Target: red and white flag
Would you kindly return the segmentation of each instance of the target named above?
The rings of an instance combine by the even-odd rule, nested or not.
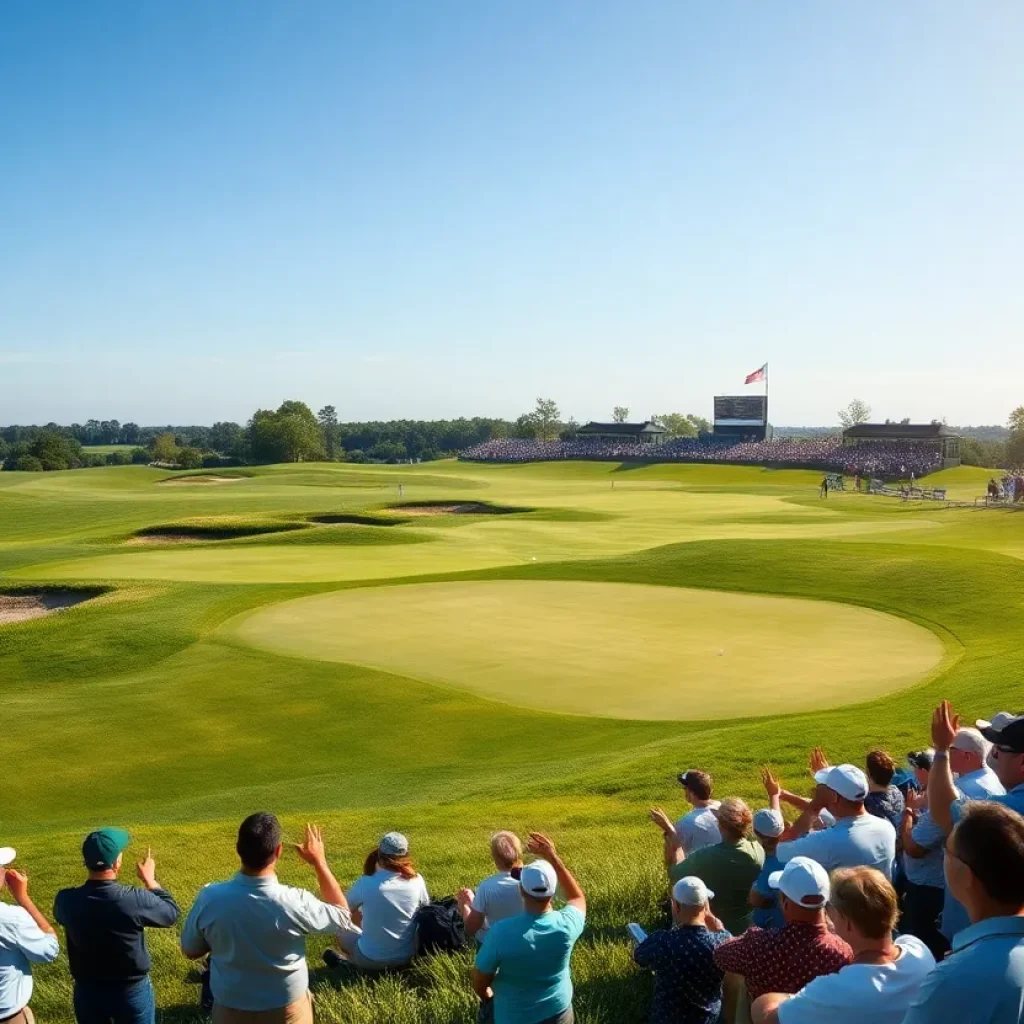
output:
[[[767,375],[768,365],[766,362],[762,367],[748,375],[745,379],[745,384],[748,384],[765,381]]]

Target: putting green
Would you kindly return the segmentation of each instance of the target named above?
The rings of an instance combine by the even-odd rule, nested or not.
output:
[[[478,581],[353,589],[275,604],[231,620],[222,630],[252,646],[295,656],[363,665],[473,692],[493,700],[546,711],[636,719],[702,719],[782,713],[851,704],[911,685],[938,667],[944,657],[944,645],[933,633],[906,620],[869,609],[828,602],[669,587],[584,582]]]

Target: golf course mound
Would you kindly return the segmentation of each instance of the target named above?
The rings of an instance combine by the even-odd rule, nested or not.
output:
[[[49,590],[36,592],[28,591],[0,593],[0,626],[23,622],[43,617],[72,607],[97,597],[103,591],[95,590]]]
[[[138,530],[125,542],[131,546],[155,546],[215,542],[270,535],[304,529],[306,524],[296,523],[231,522],[193,522],[152,526]]]
[[[670,587],[593,582],[508,580],[435,583],[354,589],[274,604],[230,621],[223,630],[254,647],[292,656],[359,665],[471,692],[492,700],[544,711],[628,719],[691,720],[787,713],[852,704],[913,685],[935,671],[944,659],[944,645],[934,633],[907,620],[867,608],[833,602]]]
[[[322,514],[308,517],[307,522],[318,525],[352,525],[390,527],[401,525],[403,521],[396,517],[374,516],[363,514]]]
[[[190,474],[164,478],[156,482],[160,485],[214,485],[234,483],[246,480],[248,476],[244,474],[229,475],[217,474]]]
[[[449,502],[410,502],[391,505],[389,510],[411,516],[480,515],[508,515],[525,513],[534,511],[533,509],[521,507],[503,506],[481,501]]]

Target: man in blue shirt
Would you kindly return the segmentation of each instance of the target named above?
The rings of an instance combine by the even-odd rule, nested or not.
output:
[[[1024,819],[1014,811],[989,800],[969,803],[946,845],[945,871],[948,888],[967,911],[972,924],[954,937],[951,952],[925,981],[903,1024],[946,1024],[950,1021],[983,1021],[987,1024],[1021,1024],[1024,1020]]]
[[[752,925],[764,929],[772,928],[779,929],[785,926],[785,920],[777,896],[777,891],[770,886],[769,879],[771,875],[782,870],[782,865],[775,854],[779,839],[785,829],[785,821],[778,807],[775,795],[772,808],[759,810],[753,817],[753,829],[757,840],[764,850],[764,861],[759,875],[750,892],[749,901],[753,909],[751,916]]]
[[[586,899],[582,888],[560,859],[551,840],[538,833],[531,833],[527,849],[542,859],[523,866],[520,879],[525,913],[496,922],[489,931],[477,955],[472,986],[481,1000],[480,1020],[503,1024],[573,1024],[573,989],[570,973],[571,952],[584,927],[586,911]],[[559,886],[568,904],[556,911],[552,901]]]

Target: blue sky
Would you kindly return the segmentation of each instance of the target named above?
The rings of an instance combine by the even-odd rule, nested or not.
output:
[[[709,413],[713,393],[743,393],[743,375],[770,360],[775,423],[835,423],[838,405],[862,396],[880,416],[1000,423],[1024,398],[1024,61],[1024,6],[1014,0],[877,3],[545,0],[339,3],[334,0],[6,1],[0,45],[0,423],[113,417],[146,423],[238,420],[289,397],[336,406],[342,419],[519,414],[544,394],[582,421],[627,404],[636,417],[673,410]]]

